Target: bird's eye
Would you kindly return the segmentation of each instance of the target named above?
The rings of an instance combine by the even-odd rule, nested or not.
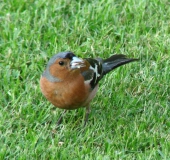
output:
[[[59,65],[61,66],[64,65],[64,61],[59,61]]]

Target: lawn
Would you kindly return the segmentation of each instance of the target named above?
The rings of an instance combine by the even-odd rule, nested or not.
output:
[[[115,159],[140,160],[166,160],[170,159],[170,4],[169,0],[140,0],[100,0],[93,1],[87,0],[65,0],[52,1],[40,0],[1,0],[0,5],[0,97],[0,159],[39,159],[46,159],[95,160],[111,160]],[[124,54],[129,57],[140,58],[139,62],[128,64],[119,68],[105,76],[99,83],[100,87],[96,96],[91,104],[91,112],[88,123],[84,128],[83,121],[86,109],[82,108],[68,112],[64,117],[62,124],[56,129],[56,123],[62,111],[51,104],[45,99],[40,90],[39,81],[41,75],[47,63],[51,56],[60,51],[73,51],[78,57],[99,57],[106,58],[114,54]]]

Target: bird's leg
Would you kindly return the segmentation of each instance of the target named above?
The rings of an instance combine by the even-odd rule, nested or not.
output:
[[[57,122],[57,126],[59,126],[61,124],[63,117],[63,116],[66,112],[68,110],[64,110]]]
[[[90,103],[89,103],[86,108],[86,113],[84,121],[84,126],[85,126],[88,120],[89,115],[91,110],[90,109]]]

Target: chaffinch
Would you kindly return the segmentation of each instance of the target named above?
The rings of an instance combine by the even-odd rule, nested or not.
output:
[[[45,70],[42,75],[40,79],[40,87],[43,94],[53,105],[57,107],[62,109],[69,110],[76,109],[82,107],[86,107],[86,113],[84,126],[86,124],[90,111],[90,103],[96,94],[98,87],[98,83],[103,77],[105,75],[112,70],[122,65],[138,60],[139,59],[128,58],[122,54],[113,55],[109,58],[105,59],[98,58],[94,59],[92,58],[88,58],[82,59],[77,57],[74,53],[70,52],[60,52],[52,57],[49,61]],[[60,123],[62,119],[62,115],[57,122]]]

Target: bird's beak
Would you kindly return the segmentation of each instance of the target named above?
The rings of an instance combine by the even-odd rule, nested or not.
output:
[[[73,57],[70,64],[71,69],[77,69],[85,66],[84,61],[84,60],[77,57]]]

